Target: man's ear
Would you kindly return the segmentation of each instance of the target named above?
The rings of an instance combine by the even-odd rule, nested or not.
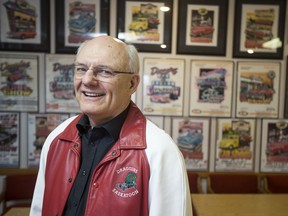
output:
[[[138,74],[134,74],[136,75],[133,75],[130,81],[130,89],[132,92],[132,94],[136,91],[140,81],[140,76]]]

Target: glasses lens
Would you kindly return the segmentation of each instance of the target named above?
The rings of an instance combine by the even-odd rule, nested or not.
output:
[[[94,68],[94,76],[98,76],[97,75],[104,78],[111,78],[115,76],[115,75],[114,71],[108,68]]]
[[[88,69],[87,67],[80,65],[75,65],[75,69],[74,72],[75,76],[80,77],[81,77],[85,74]]]

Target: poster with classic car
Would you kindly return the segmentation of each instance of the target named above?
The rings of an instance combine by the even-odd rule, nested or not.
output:
[[[0,24],[1,28],[0,35],[0,49],[7,51],[28,51],[37,52],[37,51],[48,52],[50,49],[49,24],[49,0],[43,0],[41,1],[37,0],[2,0],[0,6]]]
[[[281,173],[288,172],[288,119],[262,119],[262,134],[261,149],[261,153],[260,172],[276,172]]]
[[[178,14],[178,30],[177,49],[177,53],[182,54],[189,54],[212,55],[225,55],[226,51],[226,40],[227,18],[228,0],[183,0],[179,1]]]
[[[143,85],[143,113],[147,115],[179,116],[181,116],[183,112],[183,87],[184,83],[185,61],[184,59],[166,59],[148,58],[144,58]]]
[[[56,9],[56,53],[68,53],[74,54],[81,43],[86,40],[91,39],[99,35],[105,35],[109,34],[109,9],[110,1],[108,0],[64,0],[62,1],[55,1]]]
[[[253,171],[254,167],[255,144],[256,144],[255,136],[256,130],[256,119],[230,119],[218,118],[217,121],[217,137],[215,153],[215,171]]]
[[[75,98],[73,81],[74,69],[74,64],[75,56],[71,55],[67,55],[47,54],[46,57],[46,112],[69,113],[79,113],[80,111],[78,103]]]
[[[134,44],[140,52],[171,52],[171,44],[172,24],[173,4],[173,0],[153,0],[147,1],[131,0],[117,0],[117,37],[125,42]]]
[[[61,123],[65,120],[69,118],[69,114],[37,114],[29,113],[28,116],[28,167],[34,167],[38,168],[39,164],[41,151],[44,143],[47,137],[50,133],[55,128]]]
[[[209,161],[209,142],[210,124],[210,120],[205,118],[184,118],[174,117],[172,124],[173,127],[172,132],[172,136],[174,140],[177,144],[184,157],[185,162],[187,170],[204,171],[208,171]]]
[[[191,61],[190,88],[190,116],[230,117],[231,117],[232,106],[233,78],[234,75],[233,70],[234,65],[232,61],[197,61]]]
[[[32,111],[30,112],[38,111],[38,60],[38,55],[29,55],[23,54],[19,55],[11,54],[6,54],[2,53],[0,56],[0,110],[5,111]]]
[[[277,118],[279,114],[279,97],[280,75],[280,63],[276,62],[238,62],[237,69],[237,94],[236,117],[246,117],[273,118]]]
[[[282,45],[284,40],[285,21],[284,16],[285,18],[286,0],[264,0],[260,1],[256,0],[235,0],[235,11],[234,28],[233,57],[252,58],[282,59],[284,46]]]
[[[0,167],[5,168],[15,168],[19,167],[20,144],[19,141],[20,139],[19,134],[20,122],[19,113],[5,112],[1,112],[0,115]]]

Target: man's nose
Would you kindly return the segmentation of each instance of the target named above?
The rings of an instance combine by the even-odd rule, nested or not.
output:
[[[96,76],[94,75],[96,75],[93,70],[94,69],[89,68],[84,75],[82,81],[86,83],[94,81],[96,81]]]

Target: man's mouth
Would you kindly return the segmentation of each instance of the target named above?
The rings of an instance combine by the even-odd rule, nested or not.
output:
[[[97,93],[85,92],[84,92],[84,95],[88,97],[98,97],[106,95],[102,93],[102,94]]]

